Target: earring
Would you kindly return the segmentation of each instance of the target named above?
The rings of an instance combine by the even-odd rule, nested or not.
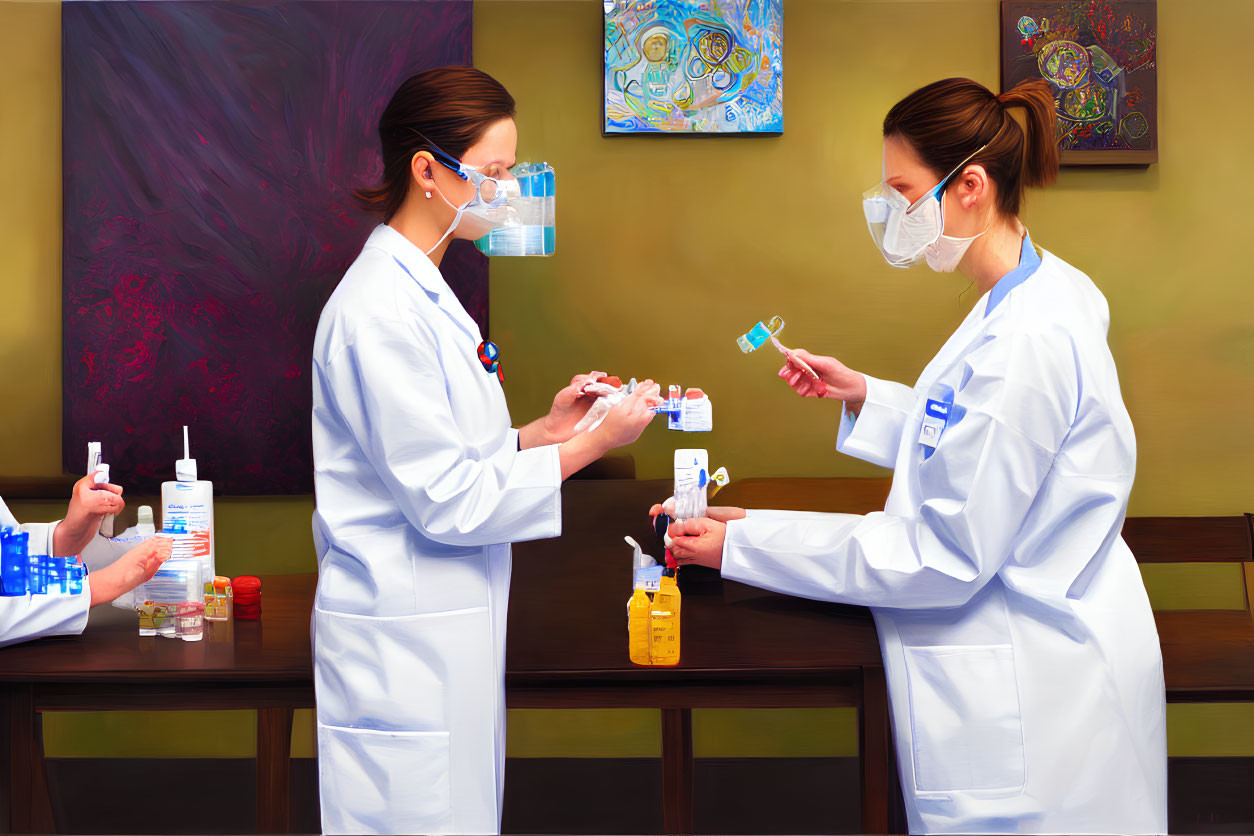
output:
[[[426,191],[425,194],[426,198],[429,199],[432,197],[432,193],[430,191]]]

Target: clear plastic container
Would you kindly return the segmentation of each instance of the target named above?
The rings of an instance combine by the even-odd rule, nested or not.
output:
[[[187,601],[177,605],[175,610],[176,632],[178,637],[185,641],[199,641],[203,639],[205,606],[203,602],[195,601]]]
[[[517,178],[520,195],[510,199],[509,206],[517,210],[508,224],[492,231],[486,236],[475,241],[476,248],[488,256],[547,256],[555,253],[555,176],[552,167],[545,163],[524,163],[515,166],[510,172]]]

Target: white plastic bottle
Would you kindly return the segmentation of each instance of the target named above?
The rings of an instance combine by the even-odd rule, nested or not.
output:
[[[676,510],[675,519],[682,520],[704,517],[707,511],[708,455],[706,449],[676,449],[674,456],[674,494]]]
[[[196,460],[190,457],[188,428],[184,425],[184,457],[176,462],[176,480],[162,483],[162,530],[168,533],[181,529],[188,535],[187,542],[189,548],[180,548],[176,557],[196,557],[201,561],[203,574],[197,588],[202,588],[205,581],[211,581],[215,575],[212,481],[199,480]]]

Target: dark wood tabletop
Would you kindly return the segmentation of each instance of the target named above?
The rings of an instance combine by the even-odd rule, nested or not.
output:
[[[647,513],[650,503],[669,494],[669,480],[647,481],[569,482],[563,493],[563,537],[516,544],[509,617],[508,668],[512,674],[667,680],[719,673],[819,671],[879,662],[879,651],[873,623],[865,609],[817,603],[745,587],[700,570],[683,570],[702,577],[692,584],[682,575],[682,656],[679,668],[639,668],[627,660],[626,603],[631,594],[631,551],[622,537],[632,534],[651,555],[662,558]],[[197,642],[139,636],[134,614],[105,605],[94,608],[82,636],[50,638],[0,649],[0,682],[117,682],[137,679],[185,682],[214,680],[310,682],[312,676],[309,625],[316,575],[267,575],[262,579],[263,620],[206,623],[204,640]]]
[[[632,551],[622,538],[630,534],[659,562],[664,554],[647,513],[651,504],[671,495],[670,479],[569,484],[563,492],[562,538],[515,544],[508,633],[508,670],[513,677],[539,673],[551,678],[595,672],[600,677],[630,680],[680,680],[747,672],[765,675],[852,668],[881,661],[873,621],[867,609],[814,602],[760,590],[720,579],[716,573],[698,567],[681,570],[681,663],[675,668],[640,668],[628,662],[626,604],[632,593]]]
[[[205,622],[204,638],[197,643],[162,637],[139,637],[137,615],[108,605],[94,607],[85,630],[81,636],[55,637],[0,649],[0,682],[119,682],[141,679],[153,682],[267,681],[312,682],[309,626],[316,575],[264,576],[262,592],[263,620],[256,621]]]

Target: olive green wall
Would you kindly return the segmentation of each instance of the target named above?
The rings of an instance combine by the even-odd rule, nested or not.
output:
[[[975,301],[959,278],[887,269],[867,239],[858,196],[879,177],[878,123],[889,104],[923,83],[952,74],[997,84],[997,0],[785,0],[785,136],[759,139],[604,138],[600,137],[600,5],[594,1],[477,0],[476,63],[505,83],[519,100],[520,158],[545,158],[557,168],[560,195],[558,253],[551,258],[493,261],[491,335],[502,347],[515,422],[540,415],[564,378],[589,367],[707,388],[715,400],[718,430],[699,441],[738,478],[772,475],[869,475],[881,472],[833,453],[835,406],[793,398],[773,376],[779,360],[770,351],[741,355],[733,339],[761,317],[785,316],[785,343],[834,354],[868,373],[910,381]],[[1254,27],[1254,4],[1245,0],[1160,0],[1160,164],[1141,170],[1065,170],[1055,188],[1031,195],[1026,219],[1037,242],[1089,273],[1106,293],[1112,310],[1111,342],[1140,441],[1140,470],[1131,510],[1134,514],[1230,514],[1254,510],[1254,436],[1254,284],[1240,252],[1247,233],[1233,207],[1254,177],[1254,161],[1247,153],[1254,112],[1232,104],[1242,96],[1244,33]],[[56,2],[0,3],[0,184],[0,255],[4,269],[0,315],[0,365],[6,390],[0,442],[0,477],[53,475],[60,471],[60,9]],[[52,714],[44,721],[49,755],[247,756],[251,751],[252,713],[179,713],[139,721],[134,715]],[[219,562],[228,573],[313,571],[309,497],[219,500],[217,510]],[[837,712],[701,713],[696,722],[701,751],[720,755],[849,754],[853,720]],[[649,712],[511,712],[511,756],[654,754],[658,719]],[[1254,755],[1254,707],[1201,705],[1169,708],[1172,755]],[[1235,567],[1152,567],[1146,578],[1157,606],[1240,606],[1242,597]],[[634,449],[642,476],[665,476],[673,448],[693,441],[654,426]],[[35,520],[57,516],[57,503],[12,503],[20,518]],[[311,716],[300,711],[292,751],[311,756]]]
[[[598,3],[478,0],[475,63],[504,82],[519,102],[520,160],[540,156],[555,165],[558,187],[558,249],[551,259],[498,259],[492,263],[492,330],[507,370],[506,388],[516,421],[539,415],[565,376],[587,367],[707,388],[715,405],[716,431],[699,441],[733,476],[870,475],[881,471],[833,453],[837,405],[793,398],[774,374],[781,360],[773,350],[742,356],[733,340],[759,319],[779,313],[787,322],[783,342],[834,355],[870,374],[911,382],[975,301],[963,278],[887,268],[866,234],[859,196],[880,178],[880,122],[891,103],[924,83],[955,74],[998,85],[998,0],[786,0],[784,52],[785,128],[781,138],[600,137],[600,16]],[[1141,170],[1064,170],[1056,187],[1030,195],[1026,220],[1036,242],[1087,272],[1110,299],[1111,343],[1140,442],[1132,514],[1231,514],[1254,509],[1254,319],[1254,282],[1242,250],[1249,231],[1235,203],[1253,177],[1254,108],[1239,106],[1254,5],[1247,0],[1160,0],[1160,163]],[[644,478],[668,475],[671,450],[693,441],[654,427],[633,450]]]

